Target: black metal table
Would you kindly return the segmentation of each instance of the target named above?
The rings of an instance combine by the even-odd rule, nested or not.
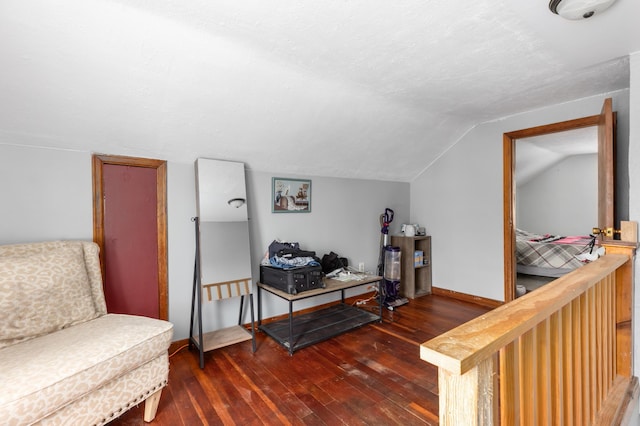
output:
[[[356,287],[369,284],[377,284],[379,295],[381,290],[382,276],[365,276],[362,280],[341,281],[333,279],[324,279],[325,287],[306,291],[292,295],[263,283],[257,283],[258,313],[258,328],[271,337],[288,350],[290,355],[295,351],[354,329],[361,326],[377,321],[382,322],[382,306],[379,302],[378,315],[363,309],[345,304],[345,290]],[[289,313],[287,318],[262,325],[262,291],[266,291],[288,301],[289,305]],[[341,291],[341,303],[301,315],[294,315],[293,308],[293,302],[338,291]]]

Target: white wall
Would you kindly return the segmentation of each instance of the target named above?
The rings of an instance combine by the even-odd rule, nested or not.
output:
[[[597,192],[598,178],[598,154],[586,154],[570,156],[555,164],[525,183],[517,186],[516,193],[516,217],[518,228],[539,234],[568,235],[588,235],[597,223],[598,196]]]
[[[503,146],[503,133],[556,122],[599,114],[605,97],[613,97],[613,109],[618,111],[618,126],[617,139],[623,143],[628,140],[629,90],[624,90],[558,105],[482,124],[471,129],[437,161],[429,166],[411,185],[411,221],[424,224],[432,237],[433,286],[497,300],[504,300],[503,247]]]
[[[0,139],[0,244],[60,239],[87,239],[92,237],[92,201],[91,156],[86,152],[43,149],[19,146],[5,145]]]
[[[640,52],[631,55],[630,66],[630,132],[629,157],[629,220],[636,221],[640,221],[640,104]],[[640,283],[640,269],[638,265],[638,256],[637,254],[635,268],[635,287],[634,316],[632,328],[634,335],[634,376],[640,376],[640,326],[638,326],[638,320],[640,317],[640,290],[637,288]]]
[[[398,232],[401,224],[409,220],[409,183],[404,183],[306,176],[287,176],[312,179],[312,213],[271,214],[270,194],[272,176],[288,177],[276,173],[247,171],[247,203],[249,210],[253,281],[259,278],[258,264],[269,243],[276,238],[300,242],[303,248],[316,251],[319,256],[334,250],[354,263],[364,262],[367,270],[376,271],[380,228],[378,220],[386,207],[395,209],[396,217],[390,231]],[[91,153],[86,152],[31,148],[11,145],[5,139],[0,141],[0,244],[63,239],[92,239],[92,200]],[[169,161],[167,166],[169,318],[175,325],[174,340],[188,338],[195,246],[194,224],[191,220],[196,214],[194,165]],[[216,328],[237,323],[238,299],[210,303],[205,306],[205,327]],[[265,318],[286,313],[289,305],[265,296],[263,314]],[[310,299],[295,306],[302,308],[336,299],[338,295]]]
[[[252,240],[253,264],[257,265],[271,242],[277,238],[288,241],[298,241],[302,248],[316,251],[319,257],[326,253],[333,251],[349,259],[352,265],[363,261],[367,271],[375,271],[377,266],[380,231],[379,217],[387,207],[395,210],[395,217],[391,227],[391,232],[399,232],[400,224],[409,221],[409,183],[321,177],[312,177],[312,208],[310,213],[271,213],[271,180],[272,176],[285,177],[295,177],[263,172],[249,171],[247,176],[250,231]]]

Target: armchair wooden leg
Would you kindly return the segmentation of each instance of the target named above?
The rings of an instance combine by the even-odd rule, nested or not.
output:
[[[161,389],[150,395],[145,401],[144,418],[144,422],[151,422],[155,418],[160,399],[162,391]]]

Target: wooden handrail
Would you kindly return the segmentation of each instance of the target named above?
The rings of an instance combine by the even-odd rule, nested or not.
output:
[[[454,374],[463,374],[491,356],[505,346],[578,296],[604,277],[626,262],[630,257],[623,255],[608,255],[578,269],[571,274],[566,275],[539,289],[502,306],[422,344],[420,350],[420,358]]]
[[[631,351],[629,330],[626,325],[630,318],[630,289],[632,278],[630,272],[634,250],[607,250],[608,254],[530,293],[422,344],[420,350],[420,358],[439,367],[440,425],[493,424],[500,413],[503,424],[551,424],[557,422],[564,424],[585,424],[594,422],[606,408],[610,410],[610,394],[617,389],[625,390],[626,383],[631,383],[630,365]],[[500,374],[500,393],[497,385]]]

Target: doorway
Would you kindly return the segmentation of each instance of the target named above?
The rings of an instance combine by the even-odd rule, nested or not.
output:
[[[615,121],[615,116],[612,110],[612,99],[608,98],[604,101],[601,113],[597,115],[510,132],[503,135],[503,162],[504,260],[504,285],[505,303],[514,300],[516,296],[516,199],[515,172],[515,163],[516,141],[520,139],[551,134],[593,126],[597,126],[598,132],[598,187],[593,189],[598,191],[598,223],[594,225],[600,228],[614,227],[614,169],[613,152]]]
[[[168,320],[167,274],[166,187],[166,161],[132,157],[97,155],[93,157],[93,186],[94,240],[99,246],[105,296],[108,312],[148,316]]]

